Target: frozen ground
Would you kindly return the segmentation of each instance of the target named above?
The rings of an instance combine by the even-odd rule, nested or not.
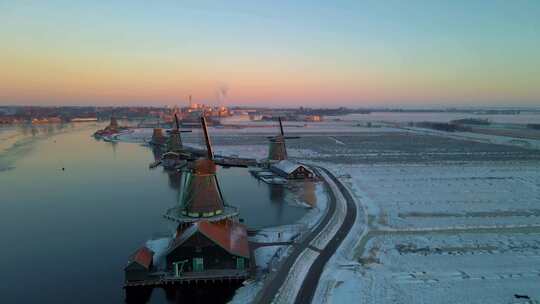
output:
[[[452,233],[409,235],[383,235],[372,239],[363,257],[364,266],[356,269],[354,273],[355,277],[336,288],[334,301],[338,302],[349,297],[346,293],[357,291],[358,301],[366,303],[520,303],[515,294],[526,295],[533,299],[540,299],[540,231],[524,233],[464,233],[456,234]],[[339,288],[350,290],[341,294]]]
[[[271,227],[259,230],[256,235],[250,237],[250,241],[260,243],[279,243],[288,242],[292,243],[300,238],[320,221],[328,206],[328,199],[324,187],[321,183],[316,183],[315,186],[316,203],[311,202],[309,203],[315,205],[299,220],[295,224]],[[255,250],[257,265],[261,270],[266,271],[285,256],[289,247],[288,245],[276,245],[274,246],[267,246],[261,247]]]
[[[439,227],[459,227],[497,225],[517,225],[540,224],[540,165],[531,163],[468,163],[459,165],[447,164],[419,165],[382,165],[372,166],[364,165],[344,166],[334,165],[335,170],[346,173],[352,177],[348,180],[356,194],[371,209],[370,215],[377,218],[373,225],[401,229]]]
[[[447,132],[427,129],[408,127],[403,129],[405,129],[418,134],[423,134],[432,135],[456,139],[475,142],[486,143],[491,143],[501,145],[513,146],[540,150],[540,140],[531,138],[517,137],[510,137],[511,133],[507,136],[469,132]],[[525,133],[532,135],[540,136],[540,132],[529,130]]]
[[[153,261],[154,266],[159,270],[164,270],[166,266],[165,256],[166,250],[167,250],[172,239],[168,237],[163,238],[148,240],[145,245],[148,248],[154,252]]]

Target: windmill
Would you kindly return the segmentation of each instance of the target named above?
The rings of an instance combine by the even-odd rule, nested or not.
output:
[[[180,131],[180,127],[178,119],[175,113],[175,126],[170,132],[169,137],[166,143],[166,148],[167,152],[161,155],[160,161],[164,168],[170,170],[174,169],[178,169],[185,165],[186,165],[186,161],[193,158],[192,154],[188,152],[183,148],[182,141],[180,133],[185,132],[190,132],[192,130]]]
[[[226,205],[219,184],[216,174],[216,165],[208,132],[205,117],[200,117],[207,149],[206,157],[195,160],[187,171],[182,176],[182,190],[179,196],[180,206],[169,211],[166,215],[166,218],[181,222],[190,222],[199,219],[215,221],[235,216],[239,213],[236,208]]]
[[[279,161],[287,159],[287,152],[286,148],[285,139],[297,139],[301,137],[295,136],[285,136],[282,122],[281,117],[278,117],[279,125],[280,129],[280,133],[276,136],[268,137],[269,141],[269,148],[268,161]]]
[[[173,128],[170,132],[170,134],[169,138],[167,142],[167,151],[170,152],[180,153],[184,151],[180,132],[181,133],[184,133],[191,132],[191,130],[185,130],[181,131],[179,121],[176,113],[174,114],[175,124]]]
[[[162,147],[165,143],[166,140],[163,134],[163,130],[160,126],[160,119],[158,115],[157,120],[157,126],[153,129],[153,133],[150,142],[150,144],[152,144],[156,146],[160,146]]]
[[[114,110],[112,110],[111,113],[109,128],[112,129],[117,129],[119,125],[118,124],[117,120],[114,114]]]

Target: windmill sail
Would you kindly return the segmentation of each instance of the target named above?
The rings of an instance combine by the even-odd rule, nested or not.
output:
[[[182,178],[179,197],[179,206],[168,211],[166,217],[173,220],[181,222],[188,222],[197,221],[203,219],[210,221],[217,221],[235,216],[239,213],[236,208],[225,203],[216,174],[216,164],[213,158],[212,148],[205,119],[201,116],[201,123],[208,152],[206,158],[198,159],[191,164],[190,170],[184,171]]]
[[[208,159],[213,160],[213,153],[211,145],[210,140],[208,133],[206,120],[204,116],[201,117],[201,122],[204,133],[205,141],[207,149],[207,155]]]

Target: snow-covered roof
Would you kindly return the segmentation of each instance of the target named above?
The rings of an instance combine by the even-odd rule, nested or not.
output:
[[[154,252],[145,246],[144,246],[140,248],[137,251],[131,255],[128,262],[128,266],[132,264],[132,263],[136,263],[142,266],[148,270],[151,266],[153,259]]]
[[[170,151],[165,153],[162,155],[162,157],[166,157],[170,156],[175,157],[177,157],[181,154],[174,152]]]
[[[300,167],[303,167],[309,171],[312,171],[310,170],[304,166],[298,163],[293,162],[288,160],[282,160],[272,165],[272,167],[273,167],[282,171],[286,173],[286,174],[290,174]]]

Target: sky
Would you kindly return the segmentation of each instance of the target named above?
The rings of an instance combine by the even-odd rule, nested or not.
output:
[[[540,106],[540,0],[483,1],[477,0],[283,1],[50,1],[0,0],[0,105],[185,105],[190,94],[194,101],[225,105],[337,107],[392,106],[476,105],[497,106]]]

